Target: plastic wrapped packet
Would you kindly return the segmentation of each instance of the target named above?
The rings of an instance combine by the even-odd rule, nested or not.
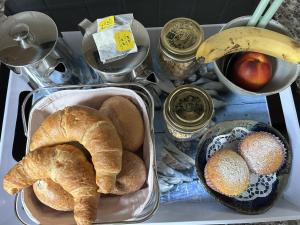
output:
[[[137,52],[137,48],[131,28],[131,25],[133,18],[132,14],[123,14],[125,15],[112,16],[97,20],[98,26],[98,32],[93,34],[93,37],[98,50],[101,62],[106,63],[118,60],[125,57],[131,53]]]

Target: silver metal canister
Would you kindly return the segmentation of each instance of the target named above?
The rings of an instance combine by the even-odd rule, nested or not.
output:
[[[166,24],[164,26],[161,32],[158,52],[161,66],[164,73],[167,74],[170,79],[178,79],[182,80],[187,78],[187,77],[195,72],[200,66],[200,62],[196,58],[196,52],[199,46],[204,38],[204,34],[203,30],[199,24],[195,21],[191,19],[185,18],[176,18],[171,20]]]
[[[212,98],[202,89],[196,86],[192,85],[184,85],[177,88],[171,93],[169,95],[164,103],[163,114],[167,129],[172,136],[177,140],[182,141],[188,141],[196,138],[201,136],[207,129],[211,121],[212,117],[214,113],[214,108]]]

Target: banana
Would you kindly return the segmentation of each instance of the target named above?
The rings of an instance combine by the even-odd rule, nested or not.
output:
[[[196,54],[196,58],[204,58],[205,64],[216,60],[228,54],[237,52],[246,51],[250,51],[257,52],[272,56],[283,60],[291,63],[300,64],[300,44],[291,38],[285,35],[269,30],[261,28],[255,27],[236,27],[234,28],[226,29],[210,37],[201,44],[198,49]]]

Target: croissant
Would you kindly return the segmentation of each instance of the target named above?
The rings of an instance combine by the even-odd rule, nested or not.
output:
[[[122,144],[114,125],[105,117],[101,116],[97,110],[84,106],[72,106],[56,112],[51,115],[44,120],[41,125],[31,137],[30,150],[34,150],[40,147],[49,146],[73,141],[77,141],[83,145],[88,150],[92,157],[92,161],[96,172],[96,182],[99,187],[99,192],[104,193],[109,193],[114,188],[117,174],[120,172],[122,160]]]
[[[115,188],[111,192],[111,194],[122,195],[131,193],[136,191],[140,189],[144,185],[147,175],[146,168],[144,163],[142,159],[133,153],[128,151],[124,151],[123,153],[122,168],[121,172],[118,174]],[[36,182],[33,186],[34,192],[39,200],[46,205],[57,210],[66,211],[72,211],[74,206],[73,197],[67,192],[58,184],[50,180],[42,181]]]
[[[33,186],[33,190],[37,198],[44,204],[56,210],[63,211],[72,211],[74,208],[74,201],[72,195],[71,195],[67,192],[58,184],[54,182],[50,179],[45,179],[47,180],[40,180],[34,183]]]
[[[90,225],[96,218],[97,207],[99,196],[97,192],[97,186],[95,180],[95,174],[92,165],[87,160],[82,152],[72,145],[56,145],[58,146],[41,148],[34,151],[30,152],[5,175],[3,182],[3,189],[10,194],[14,194],[31,185],[36,181],[40,179],[45,179],[49,178],[55,182],[60,184],[64,190],[71,194],[74,200],[74,217],[78,225]]]

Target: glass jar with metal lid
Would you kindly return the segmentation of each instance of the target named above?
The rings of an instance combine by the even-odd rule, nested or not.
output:
[[[199,67],[199,61],[196,60],[196,52],[198,48],[202,42],[204,38],[204,34],[203,30],[199,24],[195,21],[191,19],[185,18],[175,18],[166,23],[162,30],[160,35],[159,48],[159,58],[160,62],[163,72],[167,74],[171,79],[186,79],[190,75],[194,73]]]
[[[176,140],[182,141],[186,141],[194,139],[201,136],[205,132],[209,125],[212,117],[214,113],[214,108],[212,98],[202,89],[196,86],[192,85],[184,85],[177,88],[171,93],[169,95],[164,103],[163,114],[166,125],[169,132]]]

